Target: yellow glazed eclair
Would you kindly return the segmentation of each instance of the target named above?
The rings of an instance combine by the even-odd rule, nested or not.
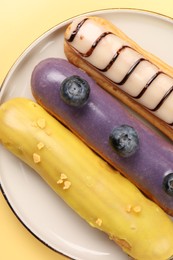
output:
[[[156,204],[149,200],[129,181],[117,172],[91,150],[71,132],[44,110],[41,106],[30,100],[23,98],[15,98],[3,103],[0,107],[0,140],[1,144],[36,171],[50,186],[69,206],[92,226],[108,234],[109,238],[113,240],[129,255],[135,259],[140,260],[165,260],[170,259],[173,254],[173,223],[163,210],[159,208]]]

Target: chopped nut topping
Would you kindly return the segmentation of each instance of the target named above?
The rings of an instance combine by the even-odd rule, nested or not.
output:
[[[109,238],[110,240],[114,240],[114,235],[113,234],[109,234]]]
[[[132,205],[128,204],[130,205],[127,205],[126,210],[126,212],[130,213],[132,208]]]
[[[37,145],[37,147],[40,151],[44,146],[45,145],[41,142],[40,141]]]
[[[70,188],[71,184],[71,182],[69,181],[64,181],[64,184],[63,189],[65,190]]]
[[[44,118],[41,118],[37,120],[37,125],[42,129],[44,129],[46,125],[46,122]]]
[[[63,179],[67,179],[67,176],[63,173],[61,173],[60,179],[65,180]]]
[[[133,207],[133,211],[137,213],[141,212],[141,206],[138,205],[138,206]]]
[[[36,162],[36,164],[40,162],[41,160],[41,158],[39,154],[35,153],[33,153],[33,160],[35,164]]]
[[[61,180],[60,178],[57,182],[57,184],[62,184],[63,182],[62,178]]]
[[[96,221],[96,224],[99,226],[103,225],[102,224],[102,219],[98,218]]]
[[[70,188],[71,184],[71,182],[67,180],[68,177],[63,173],[61,173],[60,178],[57,182],[57,184],[62,184],[63,183],[64,184],[63,189],[64,190],[66,190]]]
[[[139,205],[133,206],[129,204],[128,206],[127,204],[126,211],[126,212],[130,213],[130,212],[134,211],[133,212],[137,213],[141,212],[141,206]]]

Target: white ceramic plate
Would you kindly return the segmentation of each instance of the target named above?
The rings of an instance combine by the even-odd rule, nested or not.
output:
[[[40,240],[53,249],[74,259],[87,260],[125,260],[130,259],[119,248],[102,233],[92,228],[79,217],[69,208],[63,202],[42,180],[37,174],[0,146],[0,181],[3,193],[14,212],[24,225]],[[114,23],[143,47],[155,54],[169,64],[173,66],[173,53],[172,49],[173,43],[173,21],[169,18],[156,14],[138,10],[120,9],[114,10],[110,10],[100,11],[91,13],[88,15],[97,15],[105,17]],[[47,32],[32,44],[20,57],[16,62],[5,79],[0,96],[1,103],[11,98],[18,96],[27,97],[33,99],[30,88],[30,79],[31,73],[35,65],[41,60],[48,57],[65,57],[63,51],[63,34],[67,25],[72,20],[69,20],[53,28]]]

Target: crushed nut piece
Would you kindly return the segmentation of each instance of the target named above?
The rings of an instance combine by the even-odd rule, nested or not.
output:
[[[37,145],[37,147],[40,151],[44,146],[45,145],[41,142],[40,141]]]
[[[130,213],[132,208],[132,205],[128,204],[130,205],[127,205],[126,210],[126,212]]]
[[[33,153],[33,160],[35,164],[36,162],[36,164],[40,162],[41,160],[41,158],[39,154],[35,153]]]
[[[70,188],[71,184],[71,182],[69,181],[64,181],[64,184],[63,189],[65,190]]]
[[[141,206],[137,205],[138,206],[133,207],[133,211],[137,213],[141,212]]]
[[[62,184],[63,183],[64,184],[63,189],[64,190],[69,189],[71,185],[71,182],[67,180],[68,177],[63,173],[61,173],[60,178],[57,182],[57,184]]]
[[[113,234],[109,234],[109,238],[110,240],[114,240],[114,235]]]
[[[61,180],[60,178],[57,182],[57,184],[62,184],[63,182],[62,178]]]
[[[67,176],[63,173],[62,172],[60,177],[63,181],[63,179],[67,179]]]
[[[44,129],[46,125],[46,122],[44,118],[41,118],[37,120],[37,125],[42,129]]]
[[[102,219],[98,218],[96,221],[96,224],[99,226],[103,225],[102,224]]]

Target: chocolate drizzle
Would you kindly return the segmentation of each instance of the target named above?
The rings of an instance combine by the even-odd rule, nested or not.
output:
[[[72,42],[76,36],[78,32],[82,26],[88,19],[89,18],[86,18],[84,19],[78,24],[76,28],[72,33],[70,37],[67,41],[70,42]]]
[[[141,62],[146,61],[147,61],[144,57],[140,58],[132,65],[123,78],[120,82],[115,82],[113,81],[114,84],[122,86],[127,81],[130,76]],[[127,45],[123,45],[113,56],[112,58],[107,65],[102,69],[97,68],[99,67],[94,67],[98,70],[102,72],[106,72],[110,69],[117,59],[123,50],[127,48],[134,50],[133,48]],[[92,45],[90,49],[85,53],[83,53],[77,52],[83,57],[88,57],[92,54],[94,50],[102,39],[108,35],[110,34],[114,34],[111,32],[104,32],[98,37]],[[133,96],[133,98],[138,99],[140,99],[144,94],[150,86],[155,79],[162,73],[162,74],[166,74],[164,72],[160,71],[159,71],[153,75],[148,81],[144,87],[137,96]],[[154,112],[158,110],[164,103],[165,101],[170,95],[173,91],[173,86],[171,86],[171,88],[167,91],[163,97],[156,106],[155,108],[151,109],[150,110]],[[85,18],[78,24],[76,28],[72,33],[69,39],[67,39],[68,42],[72,42],[82,26],[88,19],[89,18]],[[168,124],[172,126],[173,124],[173,123]]]
[[[161,106],[164,102],[169,96],[173,91],[173,85],[165,94],[158,104],[154,109],[151,109],[151,111],[157,111]]]
[[[162,72],[158,71],[160,72],[155,73],[149,80],[144,87],[140,93],[135,97],[134,98],[138,99],[142,97],[142,96],[146,91],[151,84]]]
[[[127,45],[123,45],[115,54],[108,64],[104,69],[97,69],[101,71],[101,72],[105,72],[109,70],[116,60],[120,54],[122,50],[126,48],[131,48]]]
[[[93,52],[96,47],[103,38],[110,34],[113,34],[110,32],[105,32],[101,34],[92,45],[91,47],[85,54],[81,53],[80,54],[84,57],[89,57]]]
[[[126,84],[125,83],[136,68],[141,62],[145,60],[144,58],[141,58],[137,60],[131,67],[124,77],[121,81],[117,83],[116,81],[115,84],[120,85]]]

